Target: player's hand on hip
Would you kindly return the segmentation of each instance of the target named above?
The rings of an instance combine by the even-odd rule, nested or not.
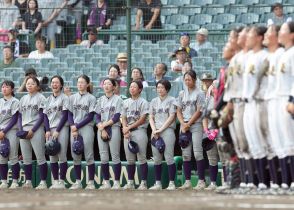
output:
[[[52,132],[48,131],[45,133],[45,137],[46,141],[50,138],[51,133]]]
[[[34,134],[35,133],[31,130],[29,130],[26,138],[28,139],[32,139]]]

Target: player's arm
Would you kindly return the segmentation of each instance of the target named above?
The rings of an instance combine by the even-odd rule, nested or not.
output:
[[[132,124],[128,126],[129,131],[130,130],[138,127],[144,124],[146,120],[147,114],[142,114],[144,115],[140,116],[140,118]]]
[[[139,30],[140,26],[140,22],[141,18],[143,15],[143,11],[140,9],[137,10],[136,21],[136,25],[135,26],[136,30]]]
[[[158,17],[160,13],[160,9],[161,8],[158,7],[154,8],[154,12],[152,17],[150,21],[145,27],[147,29],[151,29]]]
[[[175,112],[174,114],[170,114],[170,116],[168,118],[159,130],[159,132],[162,132],[171,125],[174,121],[176,117],[176,116]]]

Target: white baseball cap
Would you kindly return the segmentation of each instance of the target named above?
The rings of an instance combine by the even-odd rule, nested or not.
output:
[[[205,28],[200,28],[197,32],[197,34],[202,34],[200,35],[208,36],[208,30]]]

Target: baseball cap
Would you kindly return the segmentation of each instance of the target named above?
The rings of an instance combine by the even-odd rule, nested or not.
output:
[[[36,75],[37,75],[36,70],[34,68],[30,68],[25,71],[25,76],[27,76],[31,74]]]
[[[118,53],[117,57],[117,61],[127,61],[128,60],[127,53]]]
[[[200,35],[208,36],[208,30],[205,28],[200,28],[197,32],[197,34],[202,34]]]
[[[180,34],[180,38],[182,36],[186,36],[190,37],[190,34],[187,32],[181,32]]]
[[[185,47],[180,47],[174,51],[174,55],[175,54],[179,52],[186,52],[187,54],[187,51]]]
[[[92,28],[88,28],[87,31],[89,34],[91,32],[92,33],[96,35],[97,35],[98,32],[96,28],[94,27],[90,27]]]
[[[214,80],[214,76],[213,78],[212,74],[208,73],[203,73],[201,76],[201,80]]]

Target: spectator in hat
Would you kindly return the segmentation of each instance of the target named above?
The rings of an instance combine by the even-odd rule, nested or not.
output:
[[[8,46],[9,44],[12,48],[13,54],[14,54],[14,58],[23,57],[28,57],[30,50],[28,44],[19,40],[17,37],[18,33],[18,30],[14,28],[12,29],[10,29],[8,35],[9,39]]]
[[[12,0],[2,0],[0,3],[0,30],[9,30],[9,28],[18,26],[17,25],[17,22],[19,16],[20,18],[20,14],[18,8],[14,5],[12,4]]]
[[[186,48],[183,47],[179,47],[178,49],[174,51],[174,55],[176,58],[176,60],[173,60],[171,63],[171,69],[172,71],[181,73],[182,72],[182,68],[186,60],[187,62],[188,58],[188,52],[187,54]]]
[[[29,54],[28,58],[35,59],[50,58],[54,58],[53,54],[51,52],[47,51],[46,50],[46,38],[42,36],[37,36],[35,44],[37,50],[33,51]]]
[[[128,60],[127,53],[118,53],[117,58],[117,65],[119,66],[120,70],[120,72],[121,80],[126,81],[127,72],[128,64],[127,65]]]
[[[197,57],[197,51],[194,49],[190,47],[190,37],[189,33],[185,32],[181,32],[183,33],[180,33],[180,47],[186,48],[186,50],[190,58],[195,57]]]
[[[201,82],[202,90],[208,94],[211,94],[212,93],[213,83],[213,81],[216,79],[211,75],[213,74],[207,73],[203,73],[201,76]]]
[[[283,10],[283,5],[280,3],[276,3],[271,6],[271,12],[273,13],[273,17],[269,19],[268,18],[267,24],[270,25],[281,25],[285,22],[290,21],[293,19],[290,17],[286,17],[288,16],[284,15]]]
[[[13,51],[11,46],[4,46],[3,49],[3,59],[0,63],[0,71],[4,71],[2,70],[9,67],[15,67],[16,65],[14,61],[13,55]]]
[[[101,40],[97,40],[98,31],[96,31],[98,30],[94,27],[87,29],[88,35],[88,40],[84,40],[79,44],[85,46],[88,48],[90,48],[96,45],[102,45],[105,43]]]
[[[208,38],[208,30],[204,28],[201,28],[197,31],[196,36],[196,43],[191,47],[193,48],[198,52],[200,49],[205,48],[211,48],[213,47],[211,43],[207,40]]]

